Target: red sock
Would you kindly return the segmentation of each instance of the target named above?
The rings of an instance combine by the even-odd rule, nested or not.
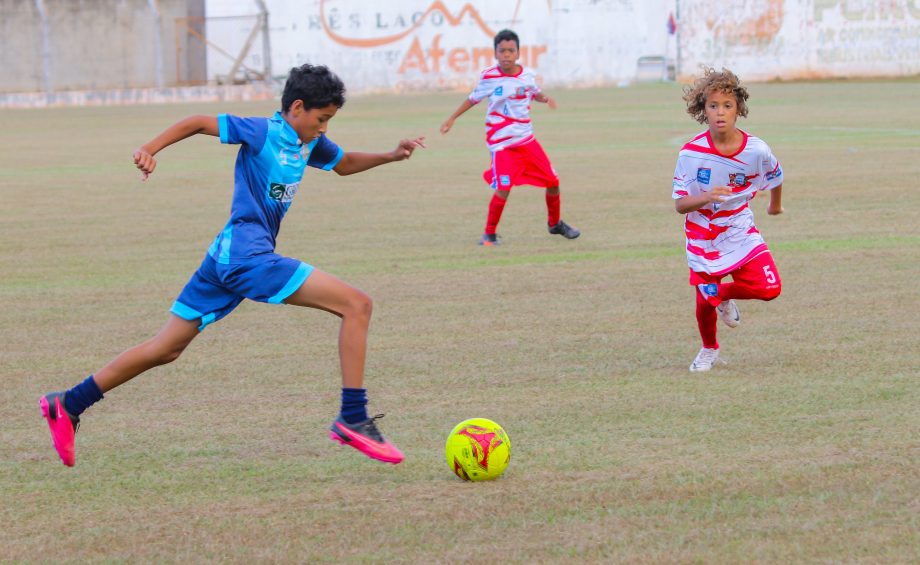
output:
[[[492,197],[489,206],[487,221],[485,228],[485,234],[495,234],[505,205],[507,200],[499,197],[496,192]]]
[[[718,349],[719,345],[716,338],[717,332],[717,314],[715,308],[704,299],[699,291],[694,288],[694,292],[696,296],[696,316],[699,330],[702,340],[703,347],[711,349]]]
[[[551,195],[547,192],[545,198],[548,215],[548,224],[551,226],[555,226],[560,220],[561,195],[558,193]]]

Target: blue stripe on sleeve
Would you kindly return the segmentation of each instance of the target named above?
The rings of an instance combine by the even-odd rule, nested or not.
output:
[[[227,114],[220,114],[218,117],[219,133],[220,141],[225,144],[229,143],[228,130],[228,125]]]
[[[332,169],[340,162],[344,155],[344,150],[340,147],[338,147],[338,151],[334,159],[324,166],[322,169],[327,171]]]

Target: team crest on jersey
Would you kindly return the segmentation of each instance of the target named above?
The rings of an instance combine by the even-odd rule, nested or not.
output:
[[[729,184],[736,186],[744,186],[747,180],[745,175],[741,173],[729,173]]]
[[[698,168],[697,175],[697,181],[703,184],[709,184],[711,176],[711,168]]]
[[[522,97],[525,95],[526,91],[526,87],[521,86],[516,89],[516,96],[518,97]]]
[[[299,183],[286,184],[278,183],[271,183],[270,185],[268,194],[269,198],[283,204],[287,204],[291,203],[299,187]]]

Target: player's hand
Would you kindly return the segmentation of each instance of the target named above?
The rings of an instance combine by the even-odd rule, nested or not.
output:
[[[142,181],[146,181],[155,169],[157,162],[154,156],[142,148],[135,150],[133,157],[135,165],[142,173]]]
[[[708,203],[721,203],[733,195],[731,188],[727,186],[715,186],[711,191],[705,193],[707,196]]]
[[[451,119],[447,119],[440,127],[440,132],[441,134],[445,134],[449,132],[453,124],[453,120]]]
[[[557,104],[554,98],[547,96],[546,99],[546,103],[550,109],[554,110],[557,108]]]
[[[393,153],[395,161],[399,161],[409,159],[416,148],[425,148],[426,146],[424,142],[426,137],[421,136],[411,139],[402,139]]]
[[[784,208],[780,205],[774,206],[771,202],[767,208],[768,215],[778,215],[784,213]]]

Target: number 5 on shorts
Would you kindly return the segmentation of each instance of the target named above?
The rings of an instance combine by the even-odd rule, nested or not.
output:
[[[777,280],[776,276],[771,270],[771,265],[767,265],[762,267],[766,278],[766,281],[770,284],[775,284]]]

